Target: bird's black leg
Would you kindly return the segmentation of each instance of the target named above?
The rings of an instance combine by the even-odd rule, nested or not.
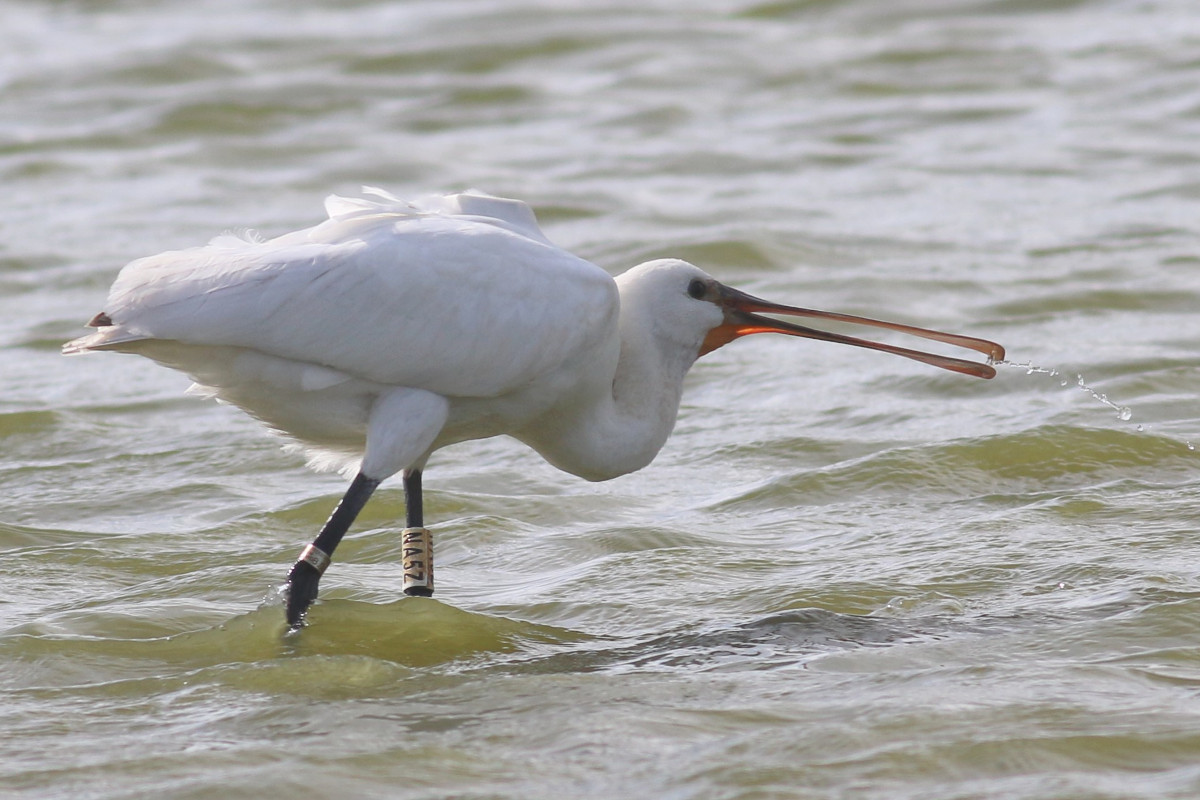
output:
[[[433,592],[433,564],[431,534],[423,525],[422,472],[418,469],[404,471],[403,479],[406,501],[406,527],[402,534],[403,592],[411,596],[431,596]]]
[[[286,590],[286,617],[288,625],[293,629],[301,627],[304,614],[317,595],[319,580],[329,563],[334,551],[357,516],[380,482],[358,473],[340,502],[314,541],[306,547],[288,575]]]
[[[423,512],[422,473],[419,469],[406,470],[403,475],[403,483],[406,505],[406,527],[415,528],[423,527]]]

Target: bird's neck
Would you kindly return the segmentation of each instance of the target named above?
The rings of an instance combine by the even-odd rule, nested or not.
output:
[[[610,386],[599,387],[565,409],[559,408],[544,418],[530,437],[523,437],[551,463],[559,468],[589,480],[605,480],[635,471],[649,464],[665,443],[675,424],[685,375],[696,358],[696,349],[665,345],[643,327],[622,325],[619,351]]]

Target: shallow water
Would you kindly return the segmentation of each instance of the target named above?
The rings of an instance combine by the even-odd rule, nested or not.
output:
[[[389,2],[129,2],[8,2],[0,10],[0,371],[0,542],[2,561],[0,790],[14,797],[128,797],[677,798],[1184,797],[1200,794],[1200,407],[1200,255],[1200,19],[1184,0],[596,3]],[[426,473],[426,515],[438,540],[437,598],[398,599],[401,489],[387,483],[340,549],[306,630],[286,636],[274,589],[344,490],[342,478],[311,473],[238,412],[182,395],[186,379],[129,356],[59,357],[58,345],[81,332],[122,262],[247,227],[272,235],[317,221],[322,197],[366,183],[413,195],[472,186],[532,202],[550,238],[615,272],[649,257],[680,256],[757,295],[998,339],[1015,365],[986,383],[871,352],[759,336],[709,355],[693,369],[675,435],[650,469],[602,485],[579,482],[505,439],[442,450]]]

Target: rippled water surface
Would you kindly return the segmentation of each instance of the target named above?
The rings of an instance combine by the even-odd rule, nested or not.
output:
[[[200,0],[181,2],[0,2],[0,540],[1,792],[12,797],[745,798],[1191,798],[1200,794],[1200,239],[1200,17],[1188,0],[834,0],[589,3]],[[508,439],[441,450],[426,472],[426,515],[438,538],[437,598],[398,599],[402,491],[386,483],[341,548],[305,631],[286,637],[274,590],[345,488],[342,477],[312,473],[239,412],[182,395],[188,380],[132,356],[60,357],[59,344],[79,334],[124,261],[250,227],[269,236],[316,222],[326,192],[352,193],[366,183],[407,195],[473,187],[530,201],[550,238],[615,272],[653,256],[678,255],[755,294],[997,339],[1014,365],[986,383],[887,356],[813,342],[755,337],[708,356],[692,371],[675,435],[650,469],[601,485],[570,478]]]

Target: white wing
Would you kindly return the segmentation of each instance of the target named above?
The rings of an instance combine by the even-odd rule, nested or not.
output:
[[[330,219],[316,227],[257,244],[224,236],[206,247],[167,253],[133,262],[124,268],[112,288],[105,313],[113,325],[68,345],[68,351],[109,348],[144,339],[176,340],[185,344],[236,346],[334,370],[377,383],[421,388],[451,396],[493,396],[517,389],[606,341],[615,328],[619,300],[614,282],[602,269],[549,244],[524,203],[476,194],[454,195],[407,203],[380,192],[382,201],[329,198]]]

